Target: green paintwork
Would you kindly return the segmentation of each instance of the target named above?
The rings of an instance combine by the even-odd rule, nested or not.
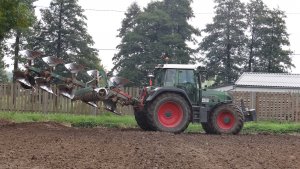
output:
[[[227,102],[232,102],[232,98],[227,92],[223,92],[212,89],[202,89],[202,101],[207,100],[208,98],[209,102],[202,102],[202,104],[205,104],[210,106],[211,107],[215,105],[224,102],[222,103]]]

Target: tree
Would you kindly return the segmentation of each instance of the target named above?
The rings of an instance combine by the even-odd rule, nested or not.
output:
[[[7,82],[8,80],[5,70],[5,64],[3,60],[4,56],[4,52],[3,52],[5,47],[3,43],[0,42],[0,83]]]
[[[266,25],[267,16],[268,10],[267,6],[260,0],[251,0],[247,5],[247,18],[248,28],[250,33],[248,39],[248,45],[249,55],[247,65],[247,71],[251,72],[252,71],[257,71],[256,65],[259,58],[261,58],[262,54],[261,49],[262,51],[262,40],[264,35],[263,33],[263,29]]]
[[[200,44],[200,48],[205,55],[205,63],[208,70],[207,74],[209,78],[216,78],[215,84],[231,84],[238,76],[242,70],[242,66],[245,60],[245,49],[246,39],[245,32],[247,27],[245,17],[245,5],[238,0],[214,0],[217,4],[215,7],[215,15],[213,19],[213,23],[207,24],[205,29],[202,31],[206,34]]]
[[[252,71],[275,72],[283,72],[288,70],[292,65],[290,56],[291,52],[290,50],[285,50],[282,48],[289,46],[289,41],[284,20],[285,16],[283,12],[277,9],[271,10],[260,0],[252,0],[247,6],[247,15],[248,27],[250,32],[248,40],[248,46],[249,54],[247,66],[247,71]]]
[[[37,21],[33,24],[34,25],[27,30],[28,31],[23,32],[24,41],[26,41],[26,44],[24,44],[24,49],[28,49],[38,51],[43,51],[46,43],[45,42],[45,30],[41,21]]]
[[[285,20],[286,16],[285,16],[284,12],[278,9],[268,10],[268,15],[266,23],[266,27],[262,29],[263,31],[263,35],[262,39],[263,43],[261,47],[261,51],[262,55],[257,66],[257,70],[259,71],[277,73],[289,71],[292,66],[293,68],[292,60],[290,56],[292,52],[288,49],[284,49],[290,45],[288,34],[286,28]]]
[[[36,38],[32,43],[38,44],[36,42],[40,41],[43,46],[43,50],[46,54],[51,56],[55,56],[59,58],[63,58],[67,62],[76,62],[93,69],[95,68],[100,69],[100,59],[97,57],[98,53],[97,49],[91,47],[94,43],[91,36],[87,33],[87,29],[86,18],[83,14],[83,10],[78,4],[78,0],[53,0],[50,4],[49,9],[41,9],[42,21],[42,25],[36,27],[40,33],[39,39]],[[38,48],[40,46],[35,46]]]
[[[2,35],[2,42],[5,43],[5,39],[15,39],[15,43],[12,46],[11,50],[6,49],[6,53],[12,57],[14,61],[14,71],[16,71],[19,67],[18,65],[20,60],[19,55],[20,48],[22,47],[21,44],[22,33],[24,32],[34,23],[35,19],[33,3],[36,0],[13,0],[9,2],[5,1],[7,0],[3,0],[0,2],[4,3],[6,9],[5,10],[6,19],[3,19],[8,23],[4,24],[3,30],[7,31]],[[10,4],[13,2],[15,4]],[[13,80],[14,80],[15,83],[15,77]],[[8,34],[7,32],[8,30],[9,32]]]
[[[192,35],[199,35],[198,30],[191,26],[187,21],[193,16],[193,12],[190,6],[191,0],[166,0],[159,2],[151,2],[142,12],[136,3],[133,4],[128,8],[125,19],[123,20],[119,35],[122,39],[121,44],[116,47],[121,50],[112,58],[115,64],[114,69],[118,70],[120,76],[128,78],[136,84],[139,84],[146,79],[147,72],[149,72],[157,63],[162,63],[161,56],[164,52],[165,53],[172,57],[169,63],[188,63],[193,61],[191,56],[195,51],[187,46],[186,42],[190,41],[195,42]]]
[[[4,40],[5,36],[12,29],[21,28],[25,28],[29,27],[32,23],[33,18],[33,14],[29,6],[28,5],[27,0],[0,0],[0,42]]]
[[[123,38],[126,34],[133,31],[133,30],[136,26],[136,20],[137,16],[141,13],[141,9],[140,8],[136,2],[135,2],[131,4],[127,10],[127,12],[125,14],[126,17],[122,20],[122,26],[119,30],[118,29],[119,33],[117,37]]]

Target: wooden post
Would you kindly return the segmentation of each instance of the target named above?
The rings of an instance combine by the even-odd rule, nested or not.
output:
[[[45,115],[47,112],[47,106],[46,99],[47,97],[46,92],[43,91],[42,94],[43,98],[42,96],[42,101],[43,111],[42,111]]]
[[[298,92],[296,95],[296,106],[295,104],[296,108],[296,119],[295,117],[296,122],[299,122],[300,120],[299,116],[300,117],[299,101],[299,97],[300,95]]]
[[[252,109],[256,109],[256,92],[251,92],[251,97],[250,95],[251,99],[251,107],[250,108]]]

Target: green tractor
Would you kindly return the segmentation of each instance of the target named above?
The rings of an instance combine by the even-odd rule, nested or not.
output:
[[[139,103],[134,106],[134,114],[138,125],[144,130],[157,131],[161,131],[177,133],[183,132],[188,126],[190,122],[195,123],[200,123],[207,134],[238,134],[241,130],[245,121],[252,121],[256,120],[256,114],[255,110],[245,110],[244,106],[238,106],[233,104],[232,97],[227,93],[209,89],[201,89],[201,78],[204,72],[198,67],[194,65],[172,64],[163,64],[156,67],[154,73],[154,85],[152,85],[150,81],[150,86],[144,88],[140,94]]]

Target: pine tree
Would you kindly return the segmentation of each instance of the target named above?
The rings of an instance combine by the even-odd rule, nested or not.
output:
[[[245,5],[238,0],[214,0],[217,4],[215,7],[215,15],[213,19],[213,23],[207,24],[205,29],[203,31],[205,36],[200,44],[200,48],[205,55],[205,62],[208,72],[207,71],[208,78],[216,78],[215,84],[232,84],[241,72],[243,64],[245,60],[244,54],[245,50],[246,39],[245,32],[247,27],[245,17]]]
[[[58,58],[62,58],[67,62],[74,62],[79,63],[87,67],[92,68],[100,68],[100,60],[97,56],[98,52],[95,48],[91,47],[94,43],[91,36],[87,33],[87,29],[86,18],[83,13],[84,11],[78,4],[78,0],[53,0],[50,4],[50,9],[41,9],[43,27],[41,29],[42,31],[40,35],[43,39],[44,42],[43,45],[44,52],[48,55],[53,56],[57,56]]]
[[[290,50],[282,49],[289,46],[289,40],[288,35],[286,31],[285,20],[284,22],[285,16],[283,12],[277,9],[271,10],[260,0],[252,0],[247,6],[247,15],[248,25],[250,32],[248,43],[249,56],[247,66],[247,71],[252,71],[275,72],[285,72],[293,66],[290,56],[291,52]]]
[[[167,53],[171,58],[170,63],[188,63],[193,61],[191,56],[195,51],[187,46],[186,42],[191,41],[195,42],[191,35],[199,35],[198,30],[191,26],[187,21],[193,16],[193,12],[190,6],[191,0],[167,0],[159,2],[151,2],[142,12],[136,4],[132,4],[129,8],[120,30],[128,30],[126,31],[120,31],[120,33],[122,40],[121,44],[116,47],[121,50],[113,58],[115,65],[115,69],[119,71],[119,75],[128,78],[139,85],[141,81],[145,81],[147,73],[153,69],[156,64],[163,63],[160,56],[164,53]],[[133,23],[127,28],[125,22]]]
[[[247,5],[247,18],[248,28],[250,33],[248,39],[248,45],[249,55],[247,63],[247,67],[246,70],[250,72],[253,71],[257,71],[257,69],[255,65],[257,65],[258,59],[261,58],[262,54],[262,46],[263,42],[262,40],[264,35],[263,33],[263,29],[266,25],[268,9],[266,5],[264,4],[262,0],[252,0]]]
[[[261,51],[262,55],[257,66],[257,70],[265,72],[270,72],[274,73],[283,72],[287,72],[290,68],[294,66],[291,59],[290,55],[292,52],[288,49],[283,49],[290,45],[289,39],[286,26],[285,21],[286,16],[284,12],[278,9],[268,10],[268,15],[266,23],[267,27],[263,28],[263,35],[262,40],[263,42]]]
[[[137,25],[137,17],[141,12],[141,10],[137,3],[132,3],[129,7],[126,13],[125,14],[126,18],[122,20],[122,27],[118,30],[119,32],[118,37],[122,38],[121,44],[116,47],[121,50],[120,51],[120,52],[113,57],[113,60],[115,65],[114,69],[115,69],[119,70],[122,66],[123,67],[124,62],[122,62],[122,61],[127,58],[124,58],[135,51],[136,54],[141,54],[136,51],[139,47],[139,45],[135,42],[134,38],[137,38],[135,33],[133,32],[135,28]]]
[[[26,44],[24,44],[24,49],[27,49],[37,51],[43,51],[44,49],[45,44],[46,46],[45,39],[45,31],[44,29],[41,21],[36,21],[33,26],[28,29],[28,30],[23,33],[24,39],[25,42],[26,40]]]

